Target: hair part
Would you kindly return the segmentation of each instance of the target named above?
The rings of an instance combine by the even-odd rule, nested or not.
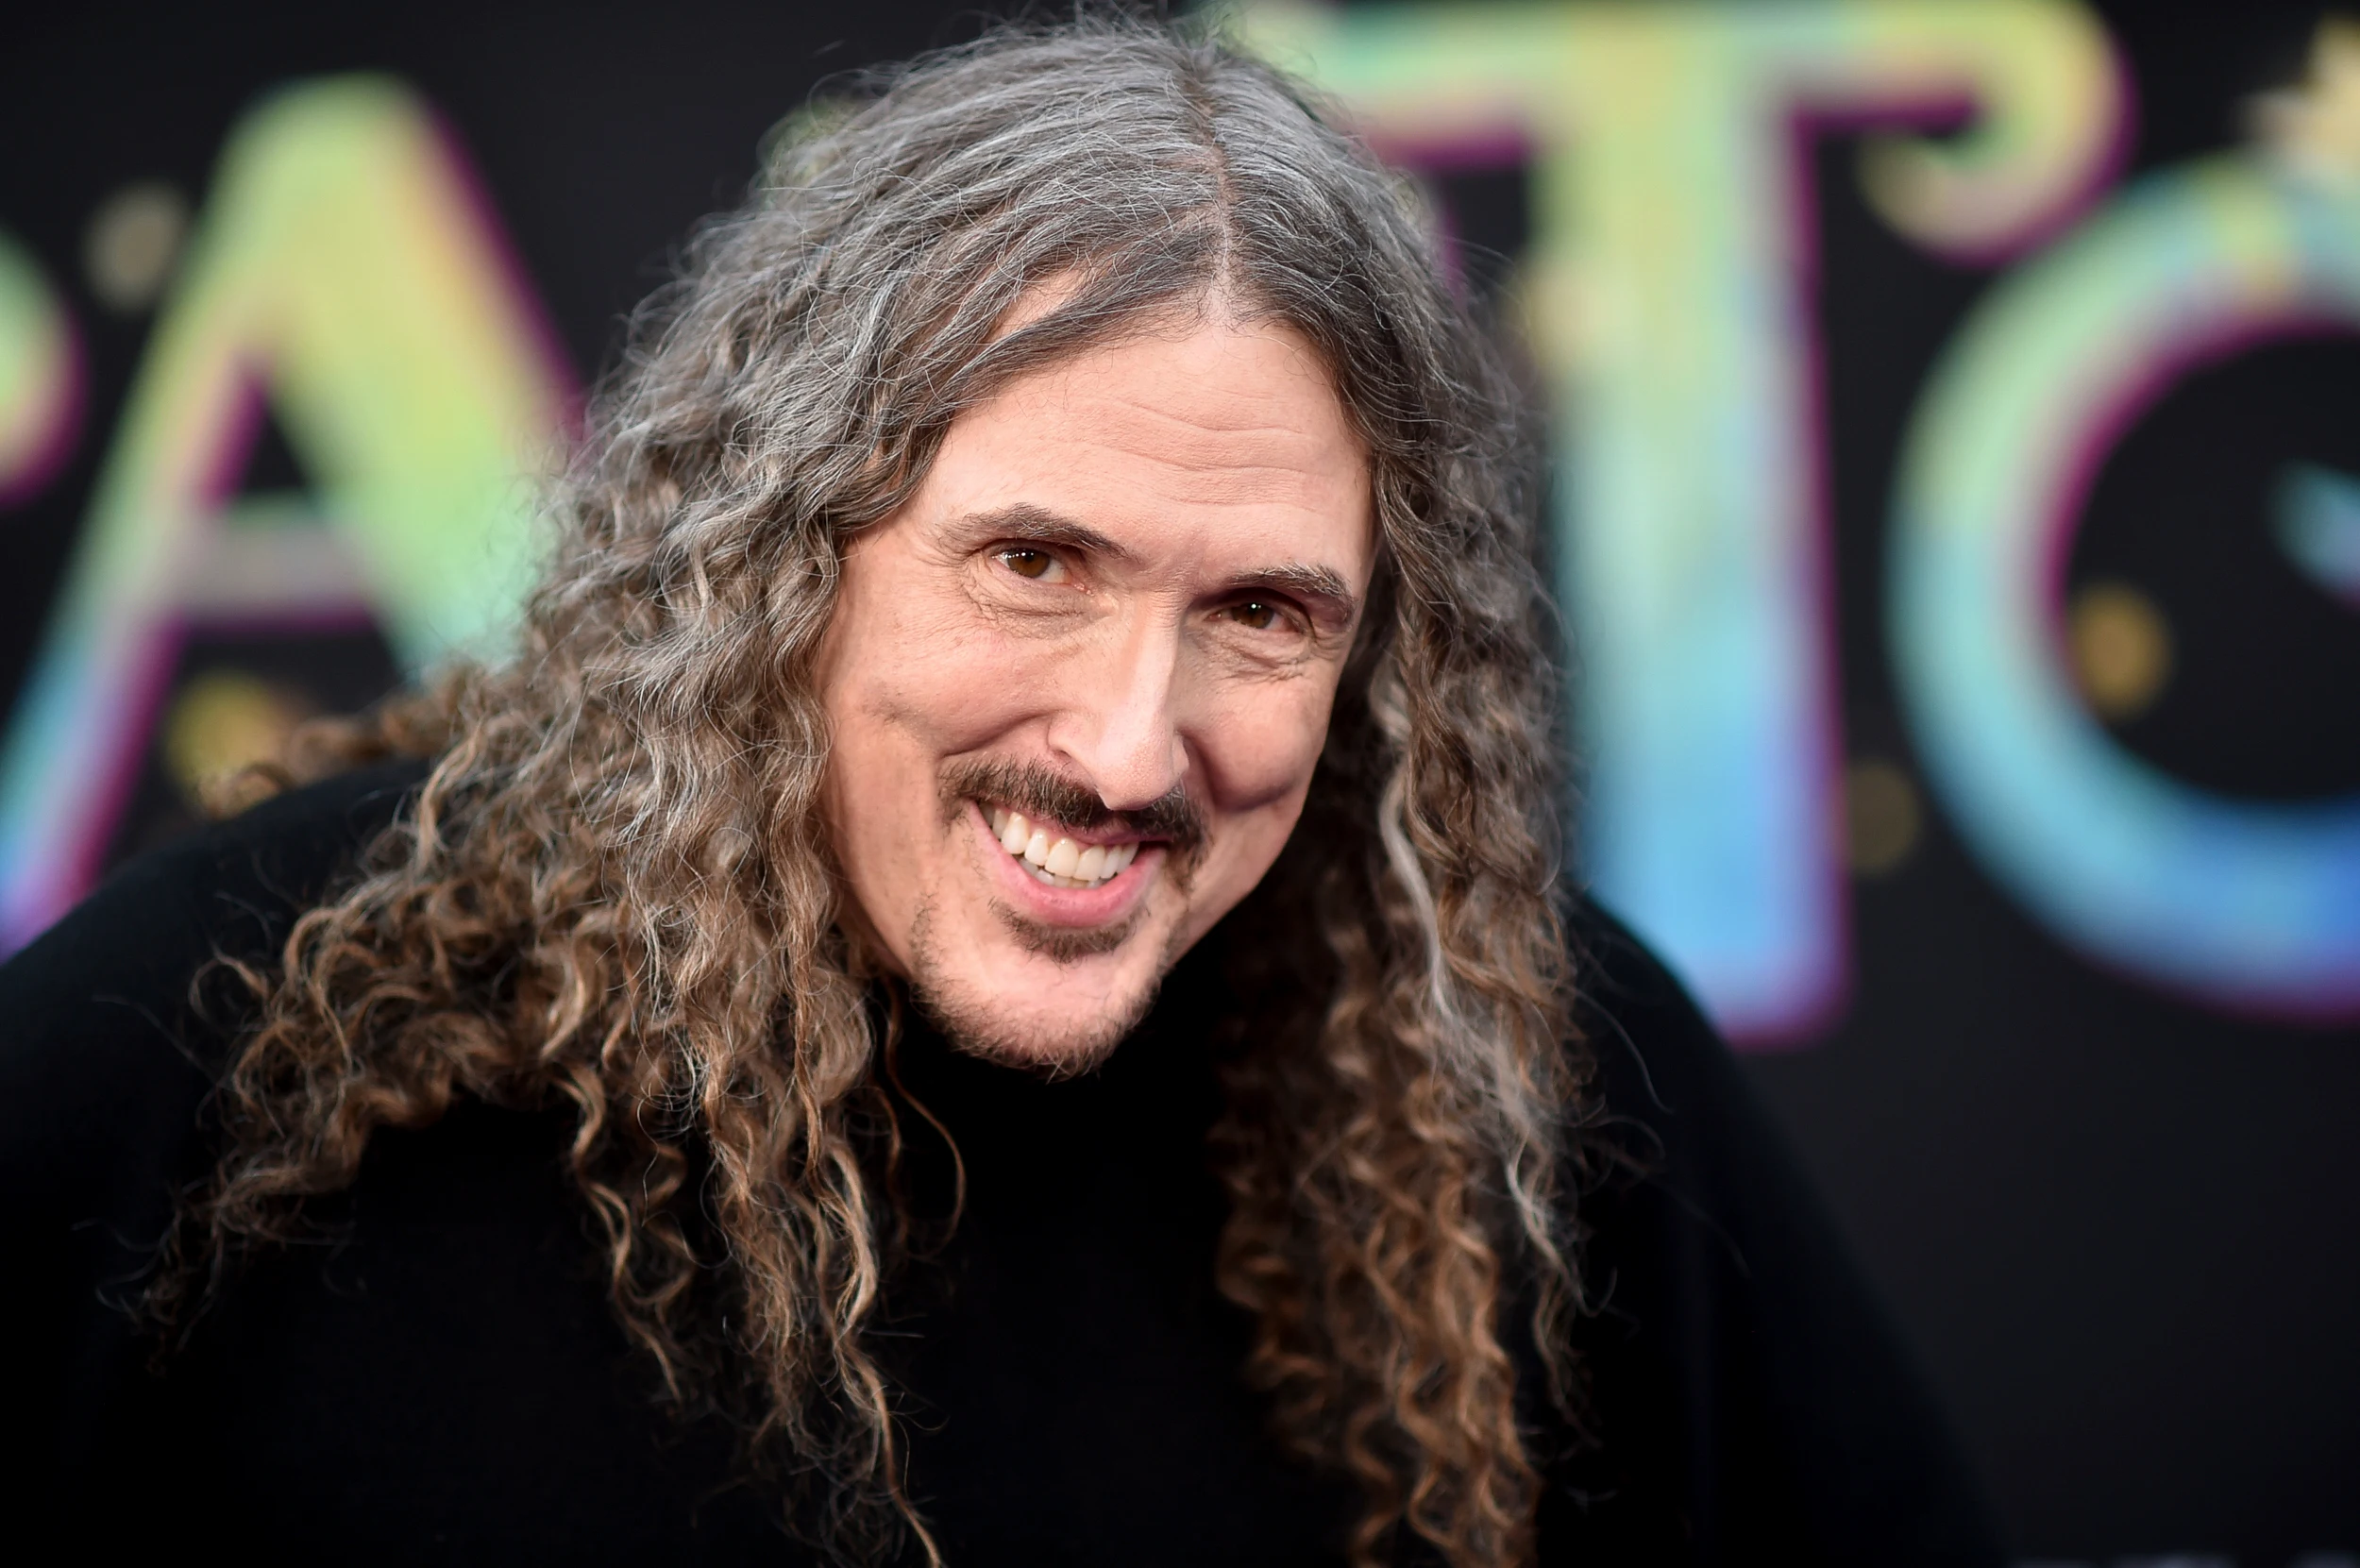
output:
[[[1273,873],[1221,931],[1238,996],[1214,1150],[1231,1202],[1216,1278],[1258,1324],[1247,1371],[1297,1451],[1357,1477],[1367,1499],[1351,1555],[1372,1565],[1414,1533],[1458,1568],[1529,1560],[1540,1473],[1521,1429],[1503,1315],[1528,1304],[1555,1398],[1568,1397],[1560,1320],[1576,1297],[1564,1138],[1584,1089],[1557,889],[1555,700],[1532,562],[1531,454],[1517,403],[1483,339],[1441,282],[1413,200],[1291,80],[1212,37],[1138,20],[1006,27],[887,74],[777,137],[751,199],[695,236],[682,276],[638,312],[621,362],[596,397],[582,458],[554,493],[555,548],[516,652],[312,738],[299,773],[394,751],[433,757],[426,784],[343,894],[300,917],[273,970],[246,969],[258,1013],[223,1086],[227,1153],[149,1302],[160,1317],[189,1307],[238,1249],[296,1234],[303,1200],[349,1186],[374,1131],[431,1122],[460,1095],[573,1105],[572,1174],[601,1223],[615,1308],[677,1402],[709,1396],[727,1363],[754,1369],[753,1444],[825,1479],[806,1528],[847,1556],[885,1553],[903,1531],[939,1559],[902,1488],[890,1394],[864,1343],[899,1219],[863,1169],[855,1125],[894,1114],[879,1066],[893,1033],[849,919],[819,805],[830,745],[813,669],[848,543],[909,496],[953,419],[1014,379],[1205,302],[1296,330],[1323,359],[1371,463],[1380,565],[1301,824]]]

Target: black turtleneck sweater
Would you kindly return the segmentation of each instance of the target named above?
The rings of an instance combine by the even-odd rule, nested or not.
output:
[[[6,1407],[21,1457],[6,1470],[7,1539],[80,1555],[236,1553],[244,1561],[799,1562],[813,1555],[782,1531],[779,1496],[745,1475],[730,1426],[670,1414],[609,1309],[591,1215],[563,1170],[571,1117],[464,1104],[429,1129],[378,1132],[329,1241],[268,1253],[239,1272],[181,1348],[162,1357],[124,1311],[180,1191],[211,1165],[206,1098],[232,1027],[191,1010],[191,981],[216,952],[263,957],[392,817],[419,774],[411,767],[354,775],[285,797],[129,867],[0,971],[0,1243],[12,1318]],[[952,1132],[968,1169],[967,1212],[933,1257],[902,1266],[876,1347],[903,1391],[912,1490],[953,1565],[1335,1562],[1352,1492],[1281,1457],[1239,1373],[1249,1325],[1212,1288],[1212,1256],[1224,1207],[1205,1152],[1219,1096],[1189,994],[1206,982],[1184,965],[1156,1017],[1093,1075],[1048,1083],[957,1054],[921,1033],[903,1046],[904,1084]],[[1582,1267],[1594,1309],[1575,1327],[1590,1442],[1537,1431],[1551,1462],[1539,1554],[1545,1564],[1993,1564],[1999,1555],[1942,1425],[1815,1200],[1730,1060],[1678,986],[1610,919],[1583,914],[1585,1036],[1599,1060],[1606,1129],[1642,1167],[1581,1194]]]

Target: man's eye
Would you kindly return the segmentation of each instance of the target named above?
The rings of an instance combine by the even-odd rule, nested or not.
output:
[[[1023,547],[1015,547],[999,551],[999,558],[1013,573],[1029,580],[1041,580],[1050,576],[1055,564],[1054,557],[1044,550]]]
[[[1253,631],[1264,631],[1280,624],[1284,614],[1276,605],[1265,600],[1250,599],[1233,605],[1229,611],[1230,617]]]

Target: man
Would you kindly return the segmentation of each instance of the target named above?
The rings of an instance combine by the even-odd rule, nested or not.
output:
[[[1394,183],[1270,69],[1155,26],[1095,23],[1003,34],[920,63],[782,148],[750,205],[700,236],[683,281],[649,310],[556,510],[562,531],[514,661],[460,674],[314,746],[304,788],[123,873],[0,977],[13,1278],[32,1309],[33,1511],[80,1544],[220,1543],[261,1558],[1050,1562],[1971,1562],[1991,1555],[1968,1487],[1816,1210],[1693,1008],[1623,932],[1564,900],[1520,418]]]

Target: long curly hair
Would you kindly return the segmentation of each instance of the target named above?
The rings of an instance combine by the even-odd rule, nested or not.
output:
[[[430,1124],[459,1097],[572,1104],[571,1174],[601,1224],[614,1308],[681,1402],[731,1379],[754,1389],[751,1439],[828,1480],[816,1533],[849,1558],[935,1544],[902,1492],[890,1388],[863,1340],[890,1273],[894,1203],[861,1157],[880,1101],[891,1012],[849,923],[820,804],[831,746],[813,670],[849,542],[910,495],[952,420],[1013,378],[1205,301],[1296,330],[1321,354],[1372,461],[1381,565],[1301,824],[1269,878],[1208,941],[1224,944],[1235,999],[1213,1155],[1230,1198],[1217,1284],[1258,1324],[1246,1370],[1297,1450],[1357,1478],[1366,1498],[1351,1556],[1372,1565],[1421,1536],[1457,1568],[1529,1560],[1540,1477],[1520,1420],[1513,1325],[1529,1309],[1554,1398],[1568,1398],[1560,1319],[1575,1297],[1565,1140],[1585,1087],[1557,894],[1555,700],[1532,554],[1529,432],[1485,337],[1441,282],[1416,201],[1290,79],[1204,32],[1103,17],[1003,30],[885,74],[787,124],[747,205],[700,229],[677,280],[641,310],[574,467],[553,489],[554,547],[512,658],[465,667],[312,741],[291,766],[300,777],[392,752],[432,758],[426,782],[340,894],[301,915],[274,963],[244,970],[256,999],[220,1094],[227,1154],[183,1222],[150,1307],[186,1317],[241,1250],[297,1234],[305,1200],[349,1187],[374,1131]],[[1054,279],[1056,307],[1012,332],[1000,324]]]

